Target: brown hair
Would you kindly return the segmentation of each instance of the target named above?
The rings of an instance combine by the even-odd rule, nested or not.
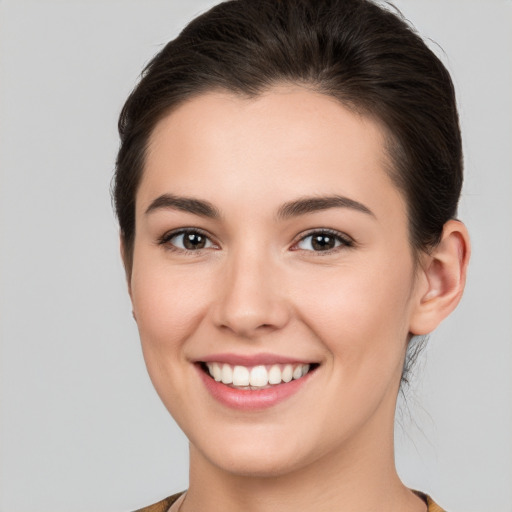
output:
[[[189,23],[177,38],[168,43],[147,65],[138,84],[125,103],[119,119],[120,147],[116,164],[113,194],[125,252],[125,263],[130,273],[135,232],[135,198],[144,168],[145,154],[149,138],[157,123],[175,107],[197,95],[217,88],[252,98],[279,82],[301,84],[337,99],[346,106],[378,120],[389,134],[389,151],[393,165],[390,173],[395,183],[402,191],[407,201],[411,244],[413,248],[427,250],[439,241],[444,223],[455,216],[462,183],[462,161],[461,140],[453,85],[447,69],[400,15],[369,0],[231,0],[219,4]]]

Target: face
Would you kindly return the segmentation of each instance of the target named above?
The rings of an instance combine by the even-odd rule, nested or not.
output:
[[[330,458],[357,456],[370,445],[392,447],[393,416],[416,292],[405,202],[385,171],[389,165],[382,129],[372,120],[356,115],[331,98],[296,87],[280,87],[251,100],[220,92],[207,93],[183,104],[158,124],[151,138],[143,177],[136,199],[136,230],[130,291],[148,371],[159,396],[192,443],[192,463],[200,461],[237,474],[264,475],[284,474]]]

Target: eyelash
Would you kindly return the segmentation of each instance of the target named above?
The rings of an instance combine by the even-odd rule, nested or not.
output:
[[[200,253],[205,249],[190,250],[186,249],[182,249],[170,243],[172,239],[180,235],[191,234],[195,234],[200,235],[215,245],[210,236],[204,231],[198,228],[186,228],[173,231],[166,233],[158,239],[158,245],[165,246],[165,249],[174,252],[180,252],[189,254],[192,253]]]
[[[323,229],[314,229],[302,234],[298,240],[294,242],[293,247],[314,235],[332,236],[339,245],[324,251],[318,251],[301,249],[319,256],[328,255],[343,249],[353,247],[355,244],[354,240],[343,233],[331,229],[325,228]],[[196,234],[202,236],[215,245],[210,236],[204,231],[198,228],[186,228],[166,233],[158,239],[158,245],[165,246],[165,249],[174,252],[189,253],[200,253],[204,250],[210,248],[205,248],[194,250],[178,248],[169,241],[178,236],[188,234]],[[294,250],[302,250],[300,249],[291,249]]]
[[[329,236],[334,238],[335,242],[339,242],[339,245],[324,251],[317,251],[302,249],[315,254],[315,256],[320,256],[329,255],[344,249],[353,247],[355,245],[354,240],[347,235],[341,232],[331,229],[325,228],[323,229],[314,229],[300,235],[300,238],[292,245],[295,246],[306,239],[315,235]],[[300,249],[292,249],[295,250],[302,250]]]

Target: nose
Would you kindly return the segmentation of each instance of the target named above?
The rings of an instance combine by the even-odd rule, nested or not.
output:
[[[281,329],[289,322],[291,309],[286,297],[285,287],[283,285],[282,273],[271,259],[253,251],[241,251],[237,254],[233,254],[226,259],[224,271],[219,276],[219,294],[214,305],[214,322],[219,328],[230,331],[239,337],[250,339],[256,338],[262,334]]]

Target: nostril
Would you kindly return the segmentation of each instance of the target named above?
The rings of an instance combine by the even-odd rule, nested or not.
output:
[[[285,297],[281,296],[274,287],[269,289],[255,274],[249,277],[252,271],[248,268],[243,276],[227,285],[228,289],[218,297],[212,308],[212,317],[216,326],[226,332],[228,331],[245,338],[249,338],[284,327],[290,319],[292,310]]]

